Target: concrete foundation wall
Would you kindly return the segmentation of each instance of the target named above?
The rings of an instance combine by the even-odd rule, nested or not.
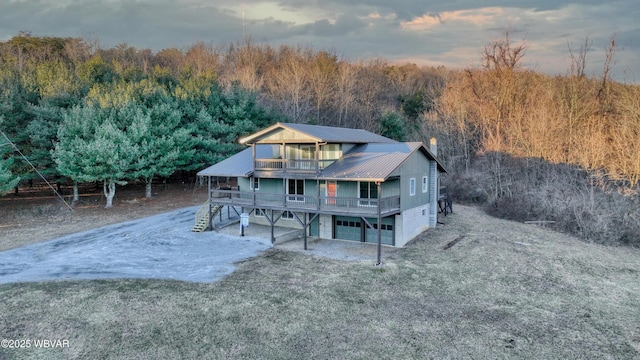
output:
[[[395,246],[398,247],[402,247],[418,235],[425,231],[429,228],[429,210],[430,204],[426,204],[403,211],[400,215],[396,215]]]

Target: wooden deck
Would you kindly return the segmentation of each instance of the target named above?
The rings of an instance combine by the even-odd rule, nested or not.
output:
[[[209,198],[211,203],[215,205],[226,205],[297,212],[316,213],[355,216],[378,216],[378,207],[382,216],[387,216],[400,213],[400,196],[387,197],[380,199],[379,204],[377,199],[346,198],[340,197],[321,197],[305,195],[278,194],[229,190],[212,189]]]

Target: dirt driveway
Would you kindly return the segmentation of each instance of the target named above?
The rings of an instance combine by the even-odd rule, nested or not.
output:
[[[11,250],[0,252],[0,283],[77,279],[144,278],[171,279],[198,282],[208,282],[217,280],[230,273],[235,269],[234,263],[257,255],[272,246],[269,239],[248,236],[243,238],[212,232],[196,233],[190,232],[198,206],[180,209],[154,216],[107,226],[62,237],[41,243],[37,243]]]

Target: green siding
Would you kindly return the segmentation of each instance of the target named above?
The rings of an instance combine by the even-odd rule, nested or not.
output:
[[[307,143],[311,142],[315,142],[315,140],[307,135],[303,133],[296,131],[288,129],[279,129],[263,137],[258,140],[260,142],[283,142],[281,141],[293,142],[297,141]]]
[[[350,181],[337,181],[337,197],[352,198],[358,198],[359,194],[358,182]]]
[[[315,180],[306,180],[305,183],[305,195],[317,197],[318,195],[318,182]],[[322,197],[325,194],[321,194]]]
[[[422,176],[429,176],[429,160],[421,151],[416,151],[399,169],[397,173],[400,177],[400,185],[401,207],[402,211],[416,207],[424,204],[429,203],[429,192],[422,193]],[[415,178],[416,183],[414,196],[410,196],[410,178]]]
[[[382,183],[382,197],[388,197],[400,195],[400,180],[396,179],[394,180],[387,181]]]
[[[251,190],[250,185],[250,178],[248,178],[238,177],[237,181],[239,189],[242,191],[249,191]]]
[[[263,193],[280,194],[284,194],[284,188],[283,181],[284,180],[280,179],[260,178],[260,182],[259,187],[260,185],[258,192]]]

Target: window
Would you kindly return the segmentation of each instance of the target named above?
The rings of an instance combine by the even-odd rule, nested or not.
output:
[[[416,180],[415,178],[411,178],[410,181],[410,185],[409,190],[410,196],[414,196],[415,195],[416,185]]]
[[[255,178],[254,176],[253,181],[253,189],[255,190],[259,190],[260,184],[260,178]]]
[[[371,200],[359,200],[359,206],[376,206],[377,204],[378,191],[377,186],[374,182],[359,182],[359,199],[373,199]]]
[[[267,210],[265,209],[255,209],[254,214],[255,217],[265,217],[265,213],[267,213]]]
[[[300,145],[300,159],[296,168],[303,169],[313,169],[313,163],[315,159],[315,145]]]
[[[287,196],[288,201],[295,201],[304,202],[304,179],[288,179],[287,193],[290,195],[299,195],[297,196]]]
[[[288,211],[284,211],[281,218],[284,219],[289,220],[293,220],[294,218],[294,216],[292,212]]]
[[[340,144],[327,144],[321,146],[320,156],[320,160],[319,168],[323,169],[332,164],[332,163],[340,158]]]
[[[289,168],[298,169],[313,169],[315,160],[315,145],[287,145],[286,149],[287,157],[289,161]]]
[[[423,176],[422,179],[422,192],[424,193],[428,191],[428,178],[427,176]]]

